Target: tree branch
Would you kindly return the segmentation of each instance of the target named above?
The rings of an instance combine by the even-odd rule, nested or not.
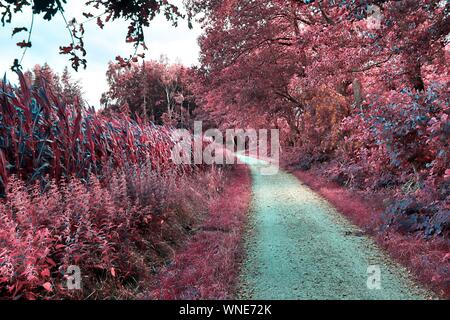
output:
[[[376,62],[372,63],[364,67],[360,68],[354,68],[350,71],[353,73],[355,73],[367,71],[375,67],[378,67],[387,62],[392,58],[394,54],[392,52],[387,58],[381,61]]]

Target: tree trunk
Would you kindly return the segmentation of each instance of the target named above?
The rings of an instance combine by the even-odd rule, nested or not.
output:
[[[361,111],[362,94],[361,83],[358,78],[354,78],[352,82],[353,92],[355,108],[360,109]]]

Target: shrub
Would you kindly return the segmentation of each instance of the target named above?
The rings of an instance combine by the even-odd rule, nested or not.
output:
[[[447,223],[442,217],[448,214],[449,179],[448,168],[449,163],[448,144],[450,132],[449,108],[450,104],[448,88],[441,84],[434,83],[429,85],[423,92],[406,88],[399,90],[383,91],[377,94],[368,94],[363,104],[341,120],[338,128],[315,121],[307,113],[303,120],[311,132],[324,131],[319,140],[310,140],[307,131],[295,153],[300,155],[295,162],[298,168],[307,170],[316,164],[334,182],[351,188],[364,190],[371,192],[389,189],[392,202],[384,214],[385,224],[409,232],[421,231],[427,237],[433,234],[446,235]],[[322,145],[320,141],[335,141],[335,148],[321,150],[317,147]],[[339,132],[338,140],[329,137],[332,132]],[[311,130],[312,126],[319,126],[322,128]],[[330,124],[335,117],[329,117]],[[416,213],[410,213],[414,206]]]
[[[27,187],[23,181],[14,176],[10,177],[5,201],[0,201],[0,297],[21,298],[32,298],[84,297],[95,291],[95,297],[108,297],[116,295],[127,295],[127,289],[148,278],[161,260],[169,257],[161,248],[175,246],[201,216],[209,193],[215,192],[219,178],[210,186],[205,189],[205,180],[210,180],[210,173],[197,173],[197,177],[204,176],[201,180],[192,182],[190,178],[166,174],[162,175],[146,167],[116,171],[106,180],[101,183],[95,176],[90,176],[87,184],[76,178],[61,181],[59,187],[53,179],[43,194],[37,184]],[[70,264],[79,266],[83,276],[83,291],[69,291],[65,285],[64,273]],[[201,193],[193,191],[200,188],[199,182],[204,189]],[[102,291],[96,291],[101,285]]]

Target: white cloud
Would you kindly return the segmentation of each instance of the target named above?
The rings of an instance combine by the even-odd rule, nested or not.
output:
[[[85,92],[85,98],[91,105],[98,106],[101,93],[107,89],[105,74],[108,62],[115,59],[116,55],[129,56],[134,51],[130,44],[125,43],[125,39],[128,23],[120,20],[109,22],[102,31],[96,24],[95,19],[84,25],[86,33],[84,38],[88,64],[87,69],[77,72],[71,72],[74,79],[79,79]],[[157,59],[162,55],[166,55],[171,62],[178,61],[189,66],[198,63],[199,50],[197,39],[201,32],[200,27],[196,24],[192,30],[187,27],[187,21],[181,20],[176,28],[161,15],[155,18],[145,32],[146,42],[149,49],[146,53],[146,59]],[[65,66],[71,66],[67,56],[59,55],[59,46],[70,44],[70,37],[68,31],[64,26],[63,19],[59,14],[51,22],[44,21],[41,16],[35,18],[34,28],[31,41],[34,46],[27,51],[22,64],[25,69],[47,62],[55,71],[61,72]],[[12,82],[16,78],[9,69],[14,59],[22,56],[22,50],[14,44],[26,38],[26,33],[18,34],[11,38],[12,27],[30,26],[30,10],[13,17],[13,23],[1,28],[0,39],[2,46],[0,53],[1,64],[0,71],[2,75],[6,71],[8,79]],[[69,1],[65,9],[67,20],[75,16],[79,22],[86,20],[81,14],[85,10],[81,1]],[[182,1],[173,1],[178,5]]]

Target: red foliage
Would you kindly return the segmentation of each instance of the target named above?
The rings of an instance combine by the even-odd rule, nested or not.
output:
[[[138,56],[143,56],[143,53],[137,54],[138,49],[141,47],[146,50],[144,30],[158,14],[163,13],[165,18],[175,26],[178,24],[178,19],[186,17],[180,11],[177,5],[170,3],[169,0],[159,1],[150,1],[132,0],[122,1],[100,0],[88,0],[84,2],[84,8],[87,12],[83,12],[83,16],[88,19],[81,22],[73,18],[69,21],[64,17],[66,1],[54,0],[39,1],[33,2],[22,0],[18,1],[9,1],[5,4],[0,5],[1,24],[4,25],[11,22],[14,16],[28,6],[33,15],[43,15],[43,19],[50,21],[59,13],[63,15],[65,23],[61,25],[61,28],[67,28],[71,34],[71,38],[72,42],[67,46],[60,46],[60,54],[68,54],[73,68],[77,71],[80,66],[86,67],[88,62],[84,58],[87,53],[84,46],[84,23],[96,19],[96,24],[100,29],[104,29],[104,24],[117,19],[121,19],[128,22],[128,26],[126,36],[126,41],[132,43],[135,48],[135,53],[128,58],[121,58],[117,59],[121,66],[129,66],[132,61],[136,61]],[[22,31],[29,31],[28,41],[31,37],[32,25],[30,29],[23,27],[15,27],[12,31],[13,36]],[[17,43],[17,46],[24,48],[31,47],[32,43],[24,40]],[[20,67],[17,60],[14,65],[15,68]],[[190,20],[187,24],[192,27]]]
[[[159,124],[187,126],[193,112],[196,107],[195,100],[190,91],[190,70],[179,64],[169,64],[161,60],[162,61],[145,61],[140,65],[132,62],[126,69],[110,62],[107,73],[107,78],[109,85],[109,90],[102,95],[102,103],[104,104],[106,112],[115,111],[124,111],[121,106],[125,105],[129,106],[128,112],[132,115],[137,115],[143,119],[147,119]]]
[[[449,145],[450,129],[450,71],[448,67],[450,22],[450,3],[438,0],[364,1],[298,1],[288,0],[224,1],[202,0],[187,2],[192,14],[201,12],[205,30],[200,40],[202,65],[197,72],[198,84],[194,90],[203,110],[224,127],[241,126],[279,128],[286,158],[299,169],[313,171],[312,177],[307,173],[301,174],[338,208],[355,222],[379,237],[390,235],[382,244],[407,265],[423,280],[448,293],[449,267],[444,258],[449,246],[436,248],[435,243],[448,243],[450,231]],[[360,191],[377,203],[375,210],[352,196]],[[321,175],[352,191],[348,191],[319,180]]]
[[[166,299],[228,299],[232,298],[237,279],[238,265],[241,252],[242,237],[246,219],[246,214],[249,207],[251,196],[251,180],[249,170],[244,166],[238,166],[231,174],[224,189],[216,200],[212,202],[209,209],[210,213],[208,217],[196,231],[195,235],[186,244],[184,248],[173,257],[171,265],[162,270],[153,289],[149,294],[149,298]]]
[[[211,176],[192,182],[190,176],[182,177],[175,174],[162,175],[154,171],[148,165],[112,172],[102,184],[94,176],[90,176],[88,185],[75,178],[61,181],[59,185],[51,181],[47,191],[42,193],[38,184],[28,187],[14,176],[10,177],[6,200],[0,203],[0,297],[33,299],[38,298],[59,298],[63,297],[80,298],[88,296],[93,290],[97,293],[90,298],[134,297],[133,287],[139,282],[145,285],[162,256],[157,245],[166,242],[177,243],[185,236],[182,231],[197,220],[207,196],[218,185],[205,186],[205,179],[212,183]],[[70,264],[79,266],[83,275],[82,290],[68,291],[64,274]],[[200,184],[202,193],[193,193],[192,190],[199,189]],[[201,172],[195,177],[200,178]]]
[[[294,161],[306,170],[316,164],[329,163],[328,174],[343,185],[357,189],[388,189],[391,197],[398,202],[410,198],[418,204],[413,211],[409,204],[392,205],[385,213],[385,224],[390,226],[410,224],[406,232],[422,231],[426,237],[436,234],[447,237],[450,230],[449,199],[449,181],[444,172],[449,168],[450,106],[450,70],[447,62],[449,55],[450,3],[438,0],[366,1],[226,1],[189,1],[192,13],[202,12],[205,34],[200,38],[202,67],[198,71],[198,85],[194,88],[203,109],[224,128],[236,126],[279,128],[282,144],[296,154]]]

